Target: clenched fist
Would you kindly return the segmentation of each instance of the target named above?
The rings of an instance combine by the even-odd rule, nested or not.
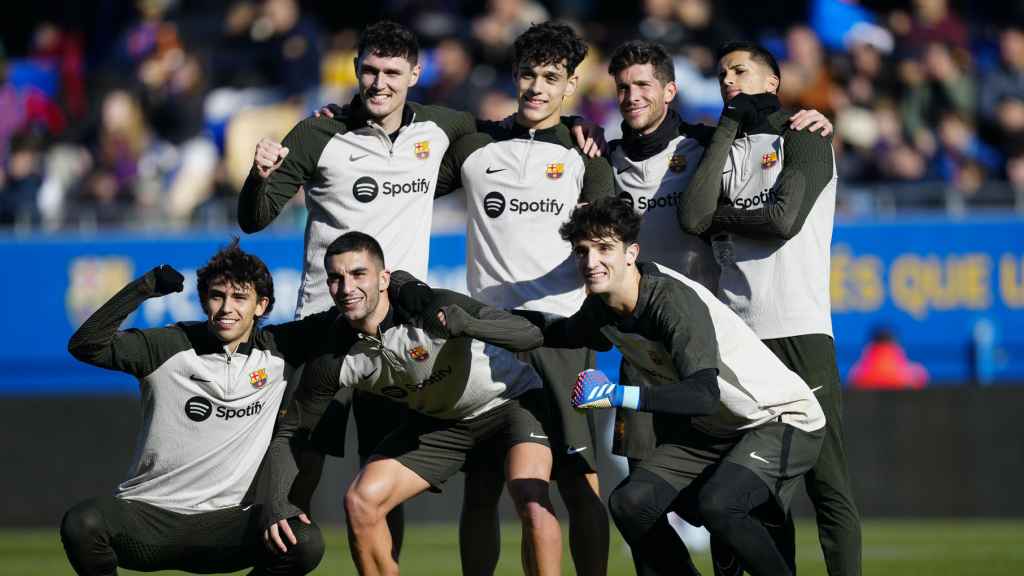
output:
[[[262,138],[257,145],[254,158],[254,167],[261,178],[266,179],[275,171],[280,167],[289,152],[288,148],[273,140],[266,138]]]

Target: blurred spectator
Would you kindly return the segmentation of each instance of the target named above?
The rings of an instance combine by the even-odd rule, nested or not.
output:
[[[945,112],[955,112],[967,117],[973,117],[975,100],[975,83],[967,71],[966,63],[957,62],[946,44],[930,43],[918,59],[912,58],[903,60],[900,65],[901,79],[906,87],[901,106],[902,118],[905,129],[920,152],[930,157],[935,151],[935,140],[930,128],[937,125]]]
[[[532,0],[488,0],[486,13],[474,20],[472,24],[472,36],[478,44],[479,54],[484,63],[493,67],[501,74],[506,74],[511,60],[511,48],[514,40],[534,23],[540,23],[550,19],[547,10],[540,4]]]
[[[910,19],[898,18],[896,25],[899,32],[906,32],[905,41],[909,50],[920,50],[930,44],[943,44],[956,49],[966,50],[968,46],[968,30],[966,24],[950,9],[948,0],[913,0],[913,14]]]
[[[1000,34],[1000,67],[986,76],[982,84],[979,96],[979,110],[982,120],[987,123],[988,130],[994,143],[1006,152],[1014,142],[1024,137],[1024,28],[1017,26],[1005,29]]]
[[[910,361],[901,345],[897,342],[893,333],[885,328],[878,328],[874,332],[869,342],[852,368],[848,379],[852,387],[858,389],[920,389],[926,386],[929,374],[921,364]]]
[[[827,68],[824,50],[815,32],[806,26],[798,25],[790,28],[786,36],[786,60],[780,63],[782,77],[786,80],[779,86],[779,98],[785,106],[798,109],[815,109],[827,115],[833,115],[835,107],[835,96],[833,92],[831,76]]]
[[[937,156],[937,172],[943,179],[956,185],[957,189],[967,195],[977,192],[983,182],[986,172],[996,172],[1001,164],[1001,157],[994,149],[984,143],[977,135],[974,125],[968,117],[955,111],[946,111],[941,118],[938,131],[940,146]]]
[[[446,38],[439,43],[432,53],[436,73],[433,83],[423,91],[422,97],[417,100],[460,110],[474,111],[478,109],[480,95],[479,91],[470,85],[470,79],[473,69],[472,57],[464,43],[456,38]]]
[[[10,152],[5,169],[5,178],[0,183],[0,225],[8,225],[16,224],[22,227],[29,227],[39,222],[39,212],[37,198],[43,177],[43,164],[44,144],[43,139],[35,130],[16,133],[10,142]]]

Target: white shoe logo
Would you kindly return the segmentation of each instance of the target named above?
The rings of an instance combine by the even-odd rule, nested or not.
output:
[[[817,391],[818,390],[819,390],[824,386],[816,386],[818,387],[811,388],[811,392],[813,393]]]
[[[548,436],[544,435],[539,435],[531,432],[529,437],[536,439],[548,439]]]
[[[571,447],[571,446],[567,448],[567,452],[566,453],[570,455],[579,453],[584,451],[588,448],[586,446],[582,447]]]
[[[766,459],[758,455],[757,454],[755,450],[750,453],[750,457],[754,459],[762,462],[766,464],[770,464],[770,462]]]

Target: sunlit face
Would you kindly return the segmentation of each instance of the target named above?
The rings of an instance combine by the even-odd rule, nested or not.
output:
[[[233,351],[239,344],[248,340],[258,317],[262,316],[269,303],[268,297],[259,297],[252,284],[248,283],[241,286],[221,279],[210,284],[202,302],[203,309],[208,314],[208,325],[211,332]]]
[[[373,54],[367,54],[355,60],[361,99],[370,116],[379,124],[384,124],[391,120],[400,120],[410,87],[416,85],[420,74],[420,66],[411,64],[409,60],[403,57],[384,57]]]
[[[646,134],[654,131],[664,119],[669,106],[676,96],[677,87],[674,80],[664,84],[655,76],[654,66],[649,63],[632,65],[615,74],[618,105],[624,120],[633,130]]]
[[[568,76],[564,61],[558,64],[533,65],[525,64],[521,65],[516,72],[518,107],[517,116],[521,124],[531,128],[548,128],[560,123],[561,106],[565,98],[572,95],[575,91],[578,79],[576,75]]]
[[[769,66],[753,60],[751,52],[739,50],[727,53],[719,62],[719,83],[723,101],[728,101],[740,93],[752,95],[767,93],[776,93],[779,85],[779,79],[773,72]]]
[[[635,243],[627,245],[620,239],[611,237],[576,240],[573,246],[573,255],[579,272],[589,293],[600,295],[611,295],[626,289],[629,277],[628,268],[634,264],[639,252],[639,245]]]
[[[386,295],[382,298],[388,287],[391,274],[381,266],[379,262],[366,251],[359,250],[332,255],[326,261],[327,282],[330,294],[341,314],[353,325],[357,325],[373,315],[386,301]]]

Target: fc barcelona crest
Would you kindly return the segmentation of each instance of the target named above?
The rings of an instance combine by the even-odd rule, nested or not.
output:
[[[416,158],[423,160],[427,159],[430,155],[430,141],[420,141],[415,144],[414,150]]]
[[[546,175],[549,179],[556,180],[560,179],[564,172],[564,163],[549,163],[546,168]]]
[[[268,378],[267,373],[265,367],[255,371],[250,374],[250,384],[255,388],[259,389],[265,386],[267,382]]]
[[[778,155],[776,151],[772,151],[763,155],[761,161],[763,169],[768,169],[775,165],[778,161]]]
[[[429,357],[429,352],[422,346],[416,346],[409,351],[409,356],[414,360],[420,362],[427,360]]]
[[[669,160],[669,169],[672,171],[677,173],[685,170],[687,166],[687,161],[685,156],[680,154],[673,154]]]

